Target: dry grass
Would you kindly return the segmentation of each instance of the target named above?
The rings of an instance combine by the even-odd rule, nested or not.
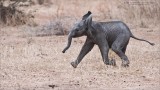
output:
[[[1,31],[0,56],[1,60],[0,64],[1,69],[0,74],[1,83],[0,90],[15,90],[22,89],[27,90],[25,89],[33,90],[31,89],[40,90],[50,90],[54,89],[48,86],[52,86],[58,90],[67,90],[65,89],[73,90],[78,89],[83,90],[96,89],[94,90],[101,89],[119,89],[140,89],[151,90],[149,89],[159,90],[159,80],[160,76],[159,71],[159,64],[160,60],[159,56],[160,52],[159,50],[160,46],[159,42],[160,38],[157,38],[159,34],[157,35],[158,29],[153,29],[153,32],[147,32],[142,28],[134,32],[135,35],[147,38],[156,44],[155,46],[151,46],[146,43],[131,39],[127,49],[126,53],[131,63],[129,68],[121,68],[121,61],[119,57],[112,52],[110,52],[109,57],[116,59],[117,67],[107,66],[103,63],[98,47],[96,45],[94,48],[82,61],[79,65],[75,70],[70,64],[71,61],[75,60],[85,40],[85,36],[77,39],[74,39],[71,47],[65,54],[61,53],[66,43],[66,36],[62,36],[56,37],[58,36],[40,37],[22,37],[20,36],[26,33],[19,27],[18,30],[14,30],[11,26],[10,28],[2,28]],[[141,34],[139,30],[142,30]]]
[[[145,27],[151,24],[154,25],[158,23],[160,18],[160,1],[158,0],[147,0],[143,1],[139,0],[111,0],[113,1],[107,0],[72,0],[68,1],[61,0],[57,0],[53,1],[53,4],[57,6],[54,7],[58,9],[54,11],[58,17],[63,18],[69,16],[69,17],[72,16],[72,18],[76,18],[83,17],[81,16],[89,10],[92,11],[94,16],[94,20],[102,21],[113,20],[121,20],[131,24],[140,26]]]
[[[160,22],[159,23],[160,17],[160,1],[158,0],[147,0],[143,1],[139,0],[111,0],[113,1],[107,0],[71,0],[67,1],[63,0],[53,0],[51,4],[43,5],[38,6],[40,5],[30,6],[36,10],[35,14],[34,12],[35,17],[34,21],[38,26],[42,26],[43,25],[48,26],[51,24],[57,23],[57,22],[61,24],[61,26],[57,28],[62,33],[66,32],[70,30],[74,22],[78,20],[81,20],[81,18],[88,10],[92,11],[93,15],[93,20],[98,21],[109,21],[120,20],[125,22],[131,28],[141,27],[142,28],[157,27]],[[52,28],[53,32],[57,32],[53,30],[55,29],[53,28]],[[31,24],[33,23],[28,23]]]
[[[24,12],[30,16],[23,18],[26,16],[16,14],[12,16],[14,16],[12,19],[8,18],[7,22],[9,23],[16,22],[16,21],[20,23],[25,23],[30,26],[34,27],[36,26],[40,27],[43,26],[49,28],[49,30],[45,29],[44,35],[50,35],[48,31],[55,33],[53,34],[57,34],[56,28],[58,30],[58,34],[68,34],[65,32],[68,32],[72,26],[75,21],[80,20],[83,15],[88,11],[92,11],[93,15],[93,20],[100,21],[108,21],[119,20],[123,21],[132,28],[138,27],[145,28],[158,26],[160,18],[160,1],[158,0],[143,0],[145,1],[139,0],[111,0],[113,1],[107,0],[68,0],[70,1],[62,0],[45,0],[47,1],[41,0],[36,0],[31,2],[36,3],[34,4],[31,4],[26,7],[27,6],[17,6],[17,9]],[[29,18],[27,18],[32,16],[33,15],[34,16],[34,20],[29,20]],[[37,4],[40,1],[40,3],[44,3],[41,5]],[[21,19],[19,20],[24,22],[20,22],[18,20],[18,19]],[[12,15],[8,14],[6,14],[10,16]],[[54,26],[55,27],[50,27],[50,26]],[[43,30],[43,29],[44,28],[40,29]],[[20,20],[23,19],[25,20]],[[8,21],[11,20],[13,21]]]

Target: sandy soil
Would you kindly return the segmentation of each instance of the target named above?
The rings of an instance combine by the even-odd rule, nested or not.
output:
[[[160,41],[159,32],[159,28],[155,29],[144,28],[140,28],[132,29],[132,32],[137,36],[151,41],[155,43],[155,46],[150,46],[149,44],[132,39],[131,39],[129,44],[127,48],[127,52],[126,53],[130,61],[130,67],[126,68],[121,67],[121,59],[112,52],[110,52],[110,58],[115,58],[117,63],[117,67],[110,66],[106,66],[102,61],[102,59],[98,48],[96,45],[94,48],[82,61],[75,70],[70,64],[71,61],[75,60],[78,55],[81,48],[85,40],[85,37],[78,38],[74,40],[71,47],[65,54],[61,53],[66,44],[66,40],[67,36],[57,36],[35,37],[23,37],[25,32],[19,28],[14,27],[8,27],[6,28],[1,28],[0,33],[0,61],[1,59],[0,66],[0,90],[54,90],[52,89],[59,90],[114,90],[121,90],[125,89],[134,90],[160,90],[160,46],[159,39]]]

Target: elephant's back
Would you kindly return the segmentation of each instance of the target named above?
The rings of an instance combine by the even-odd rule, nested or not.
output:
[[[108,36],[112,35],[110,36],[116,36],[122,33],[124,33],[125,35],[125,33],[129,34],[130,33],[129,29],[127,25],[121,21],[112,21],[110,22],[100,22],[101,26],[102,26],[103,32],[105,32]]]

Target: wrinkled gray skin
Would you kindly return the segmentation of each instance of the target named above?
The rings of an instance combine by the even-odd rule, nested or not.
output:
[[[102,22],[100,22],[92,21],[92,16],[90,10],[86,15],[86,16],[84,15],[82,20],[74,25],[74,26],[68,36],[68,43],[67,47],[61,52],[65,53],[65,51],[69,48],[71,44],[72,38],[74,38],[82,36],[87,36],[87,38],[84,45],[83,46],[80,52],[80,53],[77,58],[74,62],[71,62],[71,64],[75,69],[77,66],[81,61],[86,54],[92,49],[95,44],[98,45],[99,48],[103,59],[103,62],[107,65],[115,65],[115,60],[113,63],[113,61],[108,59],[108,54],[110,47],[122,60],[122,66],[126,67],[129,66],[129,62],[128,58],[125,54],[126,49],[129,42],[130,37],[131,37],[138,40],[147,42],[151,45],[154,45],[154,43],[150,43],[149,41],[142,39],[140,39],[134,36],[133,35],[126,24],[120,21]]]

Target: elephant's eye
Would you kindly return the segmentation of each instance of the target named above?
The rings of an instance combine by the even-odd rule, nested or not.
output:
[[[80,31],[80,29],[76,29],[76,31]]]

